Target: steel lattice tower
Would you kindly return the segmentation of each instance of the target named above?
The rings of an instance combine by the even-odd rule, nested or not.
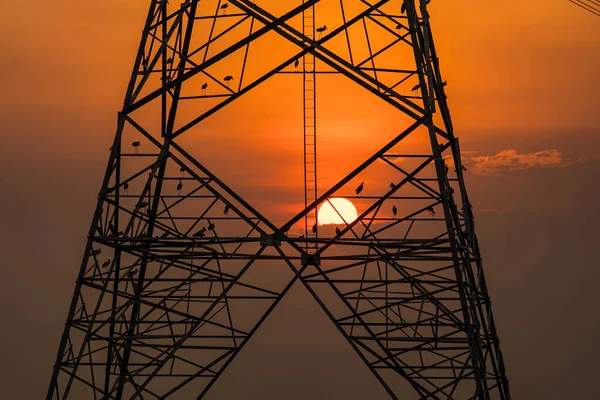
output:
[[[111,151],[47,396],[51,399],[99,399],[202,398],[294,283],[302,283],[393,399],[510,399],[510,394],[483,273],[471,206],[465,189],[459,144],[454,135],[425,0],[332,0],[341,12],[339,22],[318,19],[322,0],[276,2],[289,8],[277,15],[258,0],[151,0],[140,44]],[[183,138],[201,127],[207,118],[274,76],[285,73],[303,77],[304,102],[305,208],[287,222],[277,224],[263,215],[195,157]],[[406,123],[398,134],[331,188],[317,194],[316,154],[316,77],[322,72],[344,77],[397,110]],[[311,229],[318,207],[336,196],[350,199],[358,205],[359,217],[334,230],[325,228]],[[269,35],[285,41],[297,50],[277,62],[252,58],[252,49]]]

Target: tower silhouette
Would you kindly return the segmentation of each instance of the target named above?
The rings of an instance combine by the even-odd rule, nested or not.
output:
[[[306,288],[392,399],[510,399],[509,389],[485,281],[471,207],[464,184],[459,142],[454,134],[425,0],[310,0],[290,2],[259,0],[151,0],[140,44],[99,195],[48,393],[47,399],[95,399],[202,398],[296,281]],[[185,135],[200,135],[207,118],[280,73],[303,77],[304,105],[304,209],[283,223],[268,218],[203,163]],[[320,74],[334,74],[346,78],[400,113],[401,131],[331,187],[317,193],[316,119]],[[316,225],[317,208],[335,196],[352,200],[358,209],[358,218],[335,227]],[[274,36],[296,49],[289,55],[268,43]],[[375,141],[377,132],[364,132],[364,141]],[[269,51],[251,54],[262,45]],[[339,7],[334,18],[331,5]]]

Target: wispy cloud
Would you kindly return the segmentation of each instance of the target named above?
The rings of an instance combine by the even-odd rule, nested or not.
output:
[[[556,149],[549,149],[528,153],[520,153],[513,149],[507,149],[499,152],[493,155],[479,155],[475,152],[465,152],[462,154],[463,162],[471,172],[480,175],[502,175],[534,168],[550,168],[563,167],[572,164],[573,160],[564,156],[561,152]]]

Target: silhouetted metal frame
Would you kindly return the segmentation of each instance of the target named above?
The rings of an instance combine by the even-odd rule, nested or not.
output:
[[[311,0],[278,18],[246,0],[229,1],[265,26],[234,45],[189,70],[183,68],[186,62],[191,63],[187,56],[188,46],[184,44],[176,79],[166,77],[166,51],[168,39],[176,31],[178,23],[174,23],[167,31],[167,22],[172,19],[180,21],[184,14],[189,15],[185,42],[189,44],[197,1],[190,1],[182,5],[180,12],[167,15],[164,1],[153,0],[150,9],[122,111],[119,115],[117,132],[100,194],[69,313],[69,318],[73,318],[96,229],[102,215],[102,204],[108,200],[107,194],[121,186],[118,160],[122,133],[125,123],[129,123],[162,150],[153,168],[158,174],[157,187],[154,192],[148,236],[151,237],[156,218],[167,155],[171,158],[176,159],[169,151],[171,146],[187,158],[179,161],[183,167],[189,161],[255,216],[249,217],[239,213],[245,221],[258,231],[265,233],[254,221],[258,220],[299,253],[297,259],[285,254],[280,247],[275,246],[281,257],[296,274],[259,321],[235,350],[224,366],[209,383],[200,396],[204,395],[274,308],[295,281],[299,278],[312,295],[391,396],[395,397],[394,393],[375,370],[343,328],[344,323],[336,320],[308,283],[315,274],[303,278],[302,274],[307,265],[298,270],[292,262],[306,255],[302,242],[285,236],[288,229],[378,159],[386,161],[386,153],[415,129],[423,125],[428,128],[434,155],[378,200],[355,221],[347,225],[342,231],[342,235],[366,219],[369,213],[376,210],[404,184],[415,185],[414,174],[432,162],[435,164],[454,267],[464,315],[478,388],[476,398],[489,399],[485,376],[485,362],[482,358],[482,344],[472,331],[471,318],[484,325],[483,330],[488,332],[486,346],[493,348],[495,357],[492,361],[496,376],[502,380],[498,385],[502,399],[509,399],[508,385],[485,284],[481,270],[481,260],[473,226],[472,214],[464,186],[458,143],[454,138],[437,60],[427,20],[422,26],[417,16],[414,0],[406,1],[409,30],[416,61],[429,57],[428,68],[418,62],[421,91],[425,105],[424,109],[360,69],[361,65],[373,60],[378,53],[373,53],[369,45],[370,56],[357,66],[347,62],[321,45],[344,31],[352,58],[348,28],[362,20],[366,32],[365,17],[377,22],[371,15],[390,0],[382,0],[374,4],[362,0],[369,8],[349,21],[344,17],[344,24],[319,40],[310,40],[285,22],[316,4],[319,0]],[[217,111],[284,69],[305,54],[310,54],[417,121],[283,226],[277,227],[262,216],[232,190],[175,143],[175,138]],[[176,131],[173,129],[180,89],[183,82],[270,31],[274,31],[300,47],[302,51],[253,82],[235,91],[224,101]],[[467,287],[475,287],[475,278],[472,274],[469,251],[460,251],[455,244],[469,245],[462,236],[454,237],[456,230],[461,231],[461,221],[451,195],[446,192],[448,185],[441,154],[445,147],[440,148],[437,139],[438,135],[448,140],[455,160],[464,210],[464,226],[475,252],[474,257],[479,276],[479,287],[490,326],[486,326],[486,315],[473,298],[479,295],[465,292]],[[136,90],[136,75],[143,60],[145,44],[151,30],[158,27],[152,24],[156,12],[162,12],[162,49],[148,65],[150,70],[161,58],[163,79],[162,87],[138,100],[139,91],[150,73],[143,77]],[[160,95],[162,106],[164,143],[160,144],[128,115]],[[108,352],[104,393],[108,395],[117,389],[116,397],[121,398],[127,372],[130,344],[125,347],[125,355],[119,361],[121,371],[118,387],[109,389],[109,373],[112,363],[112,351]],[[379,342],[387,357],[380,361],[402,374],[421,396],[437,397],[434,393],[430,393],[405,374],[392,353]],[[56,381],[60,368],[60,360],[66,348],[70,324],[68,319],[61,341],[48,395],[49,400],[57,389]],[[186,340],[184,336],[171,350],[169,354],[137,390],[139,395],[151,379],[173,356],[178,347]],[[120,252],[129,249],[110,243],[115,248],[113,297],[117,295]],[[138,280],[138,289],[143,286],[146,261],[152,256],[151,243],[142,246],[143,261]],[[435,110],[435,96],[448,132],[434,126],[431,116]],[[323,277],[342,300],[347,301],[327,275],[317,264],[318,276]],[[140,300],[138,290],[132,312],[130,334],[134,331]],[[376,336],[348,302],[346,307],[353,312],[353,321],[358,320],[373,337]],[[321,254],[334,243],[334,239],[317,240],[324,245],[316,253]],[[249,256],[245,271],[261,256],[264,246],[253,256]],[[219,301],[215,301],[204,315],[196,319],[196,324],[202,323]],[[172,90],[175,94],[171,101],[171,112],[167,115],[167,92]],[[109,181],[115,168],[117,182],[114,188],[109,188]],[[389,260],[390,254],[376,247],[381,259]],[[436,298],[422,287],[423,294],[434,302]],[[427,15],[425,4],[421,2],[421,12],[425,20]],[[119,194],[117,189],[113,203],[119,208]],[[68,396],[75,369],[63,397]],[[114,308],[109,323],[113,331],[115,312]],[[192,177],[200,181],[205,180],[188,169]],[[397,41],[406,41],[407,35],[397,35]],[[378,240],[369,229],[371,221],[366,228],[369,235]],[[207,182],[206,186],[217,196],[217,192]],[[112,293],[104,287],[103,293]],[[227,289],[220,295],[226,297]],[[403,266],[395,264],[399,271]],[[463,269],[467,276],[463,281]]]

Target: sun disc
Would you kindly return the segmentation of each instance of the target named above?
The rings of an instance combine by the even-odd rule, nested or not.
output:
[[[353,222],[358,218],[358,214],[356,208],[352,202],[344,198],[330,198],[322,204],[319,208],[317,216],[319,225],[345,225]]]

